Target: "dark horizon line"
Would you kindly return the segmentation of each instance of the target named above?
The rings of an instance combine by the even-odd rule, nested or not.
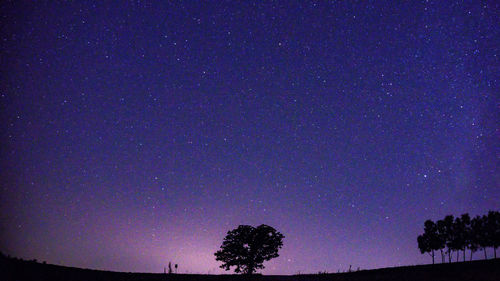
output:
[[[453,265],[471,263],[500,260],[500,257],[495,258],[493,257],[488,259],[481,259],[465,261],[445,262],[432,264],[432,263],[423,264],[403,265],[376,268],[358,269],[360,270],[354,269],[350,271],[330,272],[326,270],[312,273],[301,273],[301,272],[293,274],[269,274],[255,273],[251,275],[277,276],[288,276],[317,275],[322,274],[326,275],[337,274],[343,274],[361,272],[384,270],[401,268],[418,267],[431,267],[445,265]],[[246,274],[232,273],[211,274],[207,273],[173,273],[151,272],[118,271],[101,269],[86,268],[50,263],[48,263],[34,259],[29,260],[8,255],[0,252],[2,258],[14,260],[29,263],[34,263],[47,266],[64,267],[62,268],[70,269],[94,271],[129,274],[151,274],[170,275],[168,274],[177,275],[200,275],[204,276],[208,275],[217,276],[236,275],[238,276]]]

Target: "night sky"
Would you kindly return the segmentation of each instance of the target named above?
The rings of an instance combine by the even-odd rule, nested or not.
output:
[[[0,150],[0,251],[13,256],[71,266],[122,271],[161,272],[168,262],[178,263],[180,272],[223,273],[214,255],[227,231],[241,224],[269,224],[286,236],[280,257],[264,264],[263,274],[294,274],[298,272],[336,271],[359,267],[363,269],[432,262],[427,255],[420,255],[416,240],[424,221],[467,212],[473,216],[500,209],[499,133],[500,9],[499,1],[361,1],[217,1],[200,3],[193,1],[129,1],[118,4],[108,1],[42,2],[1,1]]]

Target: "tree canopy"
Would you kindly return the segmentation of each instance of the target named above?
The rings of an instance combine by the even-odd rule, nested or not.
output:
[[[230,270],[233,265],[236,273],[252,274],[258,269],[264,269],[263,262],[278,257],[278,250],[282,248],[284,235],[277,231],[273,227],[263,224],[257,227],[246,225],[239,225],[236,229],[229,231],[224,239],[220,250],[215,253],[216,261],[222,261],[223,263],[220,267],[226,270]]]
[[[486,252],[486,248],[492,247],[494,251],[494,256],[496,259],[496,250],[500,244],[500,213],[497,211],[489,211],[487,215],[477,216],[471,219],[469,214],[463,214],[459,217],[454,218],[451,214],[435,223],[430,220],[425,221],[424,226],[424,233],[417,237],[418,248],[422,254],[427,253],[431,256],[434,264],[434,252],[438,250],[441,252],[442,262],[444,262],[444,255],[447,254],[449,262],[451,262],[453,252],[457,252],[457,260],[458,262],[460,252],[463,251],[463,260],[466,261],[465,253],[468,248],[470,252],[471,261],[473,253],[480,249],[483,250],[485,259],[487,258]]]

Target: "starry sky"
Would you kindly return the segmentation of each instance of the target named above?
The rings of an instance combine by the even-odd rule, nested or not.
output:
[[[15,256],[71,266],[122,271],[161,272],[168,262],[178,263],[180,272],[203,273],[223,273],[214,255],[227,231],[241,224],[269,224],[286,236],[280,257],[266,263],[265,274],[347,270],[349,266],[367,268],[430,263],[430,257],[420,254],[415,238],[423,231],[423,221],[468,212],[473,216],[500,209],[499,133],[500,3],[496,1],[195,1],[70,1],[1,1],[0,152],[0,251]]]

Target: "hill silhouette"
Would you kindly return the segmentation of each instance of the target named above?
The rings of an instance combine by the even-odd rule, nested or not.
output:
[[[80,281],[116,281],[163,280],[182,281],[186,280],[201,281],[256,280],[275,281],[338,280],[366,281],[385,280],[389,281],[404,280],[410,281],[415,280],[432,280],[437,281],[444,280],[469,281],[476,280],[493,281],[499,280],[500,272],[500,259],[484,260],[446,264],[423,265],[386,268],[345,273],[289,275],[217,275],[183,274],[139,273],[116,272],[86,269],[39,263],[35,261],[28,261],[2,256],[0,260],[0,276],[3,281],[43,281],[47,280],[60,281],[65,280]]]

